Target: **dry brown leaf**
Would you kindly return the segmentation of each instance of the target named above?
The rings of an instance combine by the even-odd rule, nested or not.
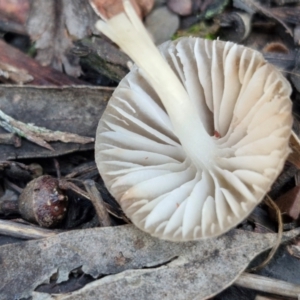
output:
[[[283,216],[284,220],[286,220],[286,217],[290,217],[291,219],[296,220],[299,218],[300,212],[300,186],[295,186],[282,195],[275,201],[281,212]],[[290,221],[290,219],[287,220]]]
[[[59,71],[65,70],[67,74],[74,76],[79,76],[81,72],[79,65],[79,58],[69,53],[69,51],[72,46],[72,40],[81,39],[95,31],[94,25],[98,18],[90,6],[88,1],[84,0],[57,0],[53,1],[45,0],[32,0],[31,4],[29,17],[27,23],[27,30],[32,40],[36,41],[35,47],[38,49],[37,60],[43,65],[50,65]]]
[[[23,297],[29,297],[37,286],[48,281],[53,274],[58,274],[57,283],[68,280],[70,271],[80,267],[83,272],[96,278],[100,275],[109,275],[87,285],[83,288],[70,294],[56,295],[49,295],[35,292],[33,299],[79,299],[83,300],[100,299],[206,299],[218,293],[233,283],[254,257],[272,246],[276,239],[276,234],[258,234],[245,231],[233,230],[221,237],[199,241],[182,243],[176,243],[157,239],[139,230],[131,225],[125,226],[98,228],[67,232],[45,239],[0,246],[0,283],[1,299],[19,299]],[[300,233],[300,228],[286,233],[284,240],[290,239]]]
[[[292,151],[288,157],[288,159],[287,160],[299,168],[300,168],[300,141],[297,135],[293,130],[290,139],[290,146]]]

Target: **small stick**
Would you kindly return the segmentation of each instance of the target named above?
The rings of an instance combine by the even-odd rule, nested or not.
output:
[[[251,289],[264,292],[278,295],[282,296],[298,298],[300,295],[300,285],[294,284],[287,282],[271,278],[253,274],[245,273],[241,274],[239,278],[236,280],[234,284],[242,287]]]
[[[102,198],[100,193],[96,187],[95,182],[92,180],[85,180],[84,183],[86,189],[90,197],[90,199],[94,206],[97,213],[100,224],[101,227],[110,226],[111,226],[111,221],[105,206],[105,204]]]
[[[90,196],[87,192],[83,190],[69,180],[71,180],[76,182],[82,183],[82,181],[77,179],[70,178],[60,179],[60,183],[59,185],[62,190],[70,189],[75,193],[80,196],[90,201],[92,201]],[[124,220],[126,223],[130,223],[129,219],[123,214],[120,216],[114,212],[114,209],[108,203],[104,202],[103,202],[105,207],[106,207],[107,212],[117,218],[120,219]]]
[[[22,193],[23,189],[24,188],[21,188],[12,182],[8,181],[10,180],[4,179],[5,184],[12,189],[20,194]]]
[[[259,265],[248,270],[248,272],[253,272],[257,271],[261,269],[268,264],[273,257],[277,250],[280,245],[282,239],[283,231],[283,224],[282,219],[281,212],[279,208],[275,202],[267,195],[266,196],[265,201],[267,205],[271,208],[275,210],[277,218],[278,224],[278,232],[277,239],[275,244],[269,253],[266,259]]]
[[[85,163],[75,168],[74,169],[72,172],[65,176],[65,178],[69,178],[68,179],[77,177],[81,176],[85,176],[85,175],[90,173],[91,172],[97,171],[98,172],[95,161],[90,161],[92,162]]]
[[[67,179],[64,178],[59,181],[59,187],[64,190],[70,189],[75,193],[80,196],[86,199],[91,201],[89,194],[85,191],[72,182]],[[82,185],[82,181],[78,180],[75,180],[81,183]],[[74,179],[71,180],[75,181]]]
[[[40,228],[36,226],[30,226],[22,224],[17,223],[12,221],[2,220],[0,220],[0,234],[25,239],[34,239],[45,238],[53,236],[57,234],[57,232],[50,230]]]
[[[84,144],[94,142],[94,138],[80,136],[76,134],[58,131],[52,131],[45,128],[36,126],[32,124],[28,124],[18,121],[4,113],[1,109],[0,111],[0,126],[6,130],[13,133],[25,138],[30,141],[39,145],[40,146],[45,148],[49,150],[54,150],[48,142],[53,141],[60,141],[66,143],[72,142],[73,143],[77,143]]]
[[[58,179],[62,179],[61,178],[60,166],[58,161],[55,157],[53,160],[55,169],[56,170],[56,174]]]
[[[0,144],[15,145],[13,146],[17,148],[21,147],[21,141],[20,137],[19,137],[13,133],[8,133],[6,134],[0,134]]]

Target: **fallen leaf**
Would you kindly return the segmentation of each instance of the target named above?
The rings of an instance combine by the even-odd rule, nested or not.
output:
[[[1,40],[0,41],[0,69],[2,69],[1,65],[7,65],[11,69],[16,69],[12,70],[7,74],[5,82],[9,81],[11,82],[24,83],[30,81],[30,85],[52,85],[60,86],[67,85],[82,85],[86,83],[76,78],[72,78],[64,74],[49,67],[44,67],[40,65],[37,61],[25,54],[19,50]],[[0,80],[1,82],[3,77],[0,76]]]
[[[299,15],[300,11],[300,8],[296,6],[297,7],[291,7],[285,6],[287,7],[274,7],[270,9],[271,13],[279,19],[287,23],[295,24],[299,24],[300,19]]]
[[[80,86],[72,87],[47,87],[45,88],[25,86],[21,87],[5,85],[0,85],[0,109],[6,114],[16,119],[25,123],[33,123],[38,126],[43,127],[55,131],[62,131],[76,134],[83,136],[94,137],[99,120],[104,110],[113,90],[112,88],[99,87],[84,87]],[[19,158],[42,157],[52,157],[80,150],[86,150],[95,148],[93,143],[82,145],[74,143],[66,144],[58,142],[50,143],[54,151],[50,151],[34,144],[22,138],[22,146],[19,148],[9,145],[0,144],[0,160],[6,160]],[[0,128],[0,133],[7,133],[4,129]]]
[[[43,65],[50,65],[59,71],[65,70],[67,74],[77,77],[82,73],[79,65],[79,59],[68,52],[72,46],[72,40],[81,39],[96,31],[94,25],[98,18],[90,6],[88,1],[84,0],[58,0],[54,1],[44,0],[32,0],[31,3],[29,17],[27,23],[27,30],[32,40],[36,41],[35,46],[38,51],[37,60]]]
[[[241,9],[251,14],[258,12],[266,16],[275,20],[283,26],[288,34],[292,37],[293,37],[293,33],[291,29],[286,23],[286,22],[273,13],[273,11],[268,7],[261,5],[259,1],[253,0],[234,0],[233,2],[233,6],[237,8]]]
[[[218,238],[182,243],[176,243],[157,239],[143,232],[131,225],[125,226],[98,228],[66,232],[46,239],[24,242],[0,247],[0,282],[1,299],[19,299],[23,297],[29,297],[37,286],[48,281],[53,274],[57,274],[57,283],[66,281],[71,270],[81,268],[84,273],[96,278],[100,275],[110,275],[89,284],[77,291],[70,294],[51,296],[35,292],[34,299],[119,299],[149,299],[149,295],[154,299],[206,299],[218,293],[233,283],[255,256],[273,246],[276,240],[276,234],[260,234],[237,230],[233,230]],[[300,233],[300,229],[296,229],[285,234],[285,241]]]
[[[22,84],[25,83],[30,82],[34,79],[33,78],[27,71],[23,69],[19,69],[11,65],[0,62],[0,80],[3,81],[8,82],[6,81],[11,81],[18,84]]]
[[[294,220],[298,220],[300,213],[300,186],[296,186],[291,189],[282,195],[277,199],[275,201],[281,212],[283,216],[284,217],[288,216]]]
[[[290,137],[290,142],[289,140],[290,146],[292,151],[288,157],[288,159],[287,160],[299,168],[300,168],[300,159],[299,161],[300,153],[300,140],[297,134],[293,131]]]
[[[287,246],[287,250],[290,255],[299,259],[300,259],[300,239],[298,236],[298,239],[295,239],[292,244],[291,244]]]

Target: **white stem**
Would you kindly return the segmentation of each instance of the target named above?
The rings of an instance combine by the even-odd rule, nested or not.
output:
[[[171,120],[175,134],[177,135],[187,155],[199,169],[210,168],[213,162],[212,161],[216,147],[213,140],[206,131],[193,104],[190,100],[188,95],[185,89],[175,74],[156,48],[134,9],[131,5],[129,0],[123,1],[126,14],[122,13],[112,18],[106,22],[98,21],[96,25],[97,29],[107,36],[122,48],[122,50],[130,56],[133,60],[143,71],[147,79],[160,98]]]

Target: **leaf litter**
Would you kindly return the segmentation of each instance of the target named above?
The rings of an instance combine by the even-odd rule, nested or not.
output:
[[[32,294],[36,287],[48,281],[53,274],[58,273],[57,283],[67,280],[70,272],[77,268],[81,268],[84,273],[96,278],[100,276],[104,277],[71,294],[51,296],[45,299],[111,299],[170,299],[176,292],[176,299],[206,299],[218,293],[233,283],[236,279],[247,267],[250,261],[260,253],[273,246],[276,239],[276,234],[260,234],[239,230],[233,230],[219,238],[193,242],[177,243],[157,239],[139,230],[130,224],[126,226],[98,228],[62,233],[50,238],[7,245],[0,247],[0,256],[1,268],[6,271],[0,273],[1,299],[19,299],[33,295],[35,300],[42,296],[37,292]],[[284,234],[285,242],[300,233],[300,228]]]
[[[175,294],[180,299],[188,299],[193,296],[198,299],[205,299],[214,295],[233,283],[256,255],[274,245],[276,238],[275,234],[252,233],[245,231],[235,230],[217,239],[185,244],[175,244],[154,239],[130,226],[121,226],[102,229],[92,229],[62,233],[50,238],[15,244],[0,247],[0,259],[4,271],[0,275],[5,279],[1,281],[6,290],[13,289],[5,294],[0,293],[0,299],[8,299],[31,294],[34,299],[97,299],[100,294],[104,299],[141,298],[173,298]],[[93,137],[99,119],[111,94],[112,89],[81,88],[43,88],[31,87],[23,88],[1,86],[0,109],[17,119],[56,130],[63,130]],[[80,74],[79,59],[70,52],[73,41],[88,36],[94,29],[94,16],[86,2],[80,1],[61,0],[53,2],[34,0],[32,4],[28,26],[32,39],[36,40],[37,58],[44,65],[49,64],[76,77]],[[283,54],[267,50],[264,54],[267,59],[275,63],[291,77],[297,89],[299,79],[297,66],[290,71],[297,63],[297,45],[291,47],[282,34],[276,37],[269,34],[269,27],[275,22],[295,38],[296,44],[297,31],[291,31],[291,22],[286,16],[292,17],[293,7],[269,9],[269,4],[258,1],[233,1],[244,4],[245,12],[251,8],[252,26],[250,37],[244,43],[260,50],[265,49],[266,41],[278,41],[286,48]],[[93,145],[80,146],[76,144],[51,143],[55,151],[43,149],[23,140],[23,144],[20,150],[11,145],[1,145],[0,160],[23,158],[51,157],[82,150],[93,149]],[[48,295],[39,291],[39,286],[57,276],[56,284],[65,281],[75,268],[83,270],[84,274],[91,274],[96,280],[77,291],[70,294]],[[101,70],[92,60],[87,67],[96,66],[98,73],[103,73],[117,81],[126,73],[126,57],[120,62],[108,59],[112,51],[108,51],[106,61],[113,73]],[[21,70],[21,80],[10,75],[10,81],[27,83],[27,73],[36,80],[39,68],[36,64],[33,68],[16,65],[17,70]],[[293,174],[276,189],[275,199],[285,194],[298,178]],[[57,74],[44,73],[38,84],[48,81],[58,83]],[[295,168],[299,163],[299,150],[295,155],[291,155],[289,161]],[[297,243],[288,248],[294,257],[299,257],[299,247]],[[62,117],[58,121],[50,112],[50,105],[57,108],[55,112]],[[285,228],[297,226],[298,220],[285,224]],[[291,237],[298,234],[296,229],[284,234]],[[268,17],[262,22],[255,17],[260,14]],[[84,108],[87,102],[93,106],[94,111]],[[298,95],[295,95],[294,107],[297,107]],[[76,119],[77,127],[73,126],[72,116]],[[87,58],[91,58],[89,45],[87,51]],[[26,95],[25,99],[20,102],[19,95]],[[292,197],[287,197],[289,202],[298,200]],[[44,11],[51,12],[46,19]],[[284,0],[278,4],[287,5]],[[14,66],[12,59],[8,66]],[[27,61],[23,57],[18,61]],[[267,28],[267,35],[262,32]],[[6,181],[6,173],[2,170]],[[256,230],[261,221],[256,224]],[[0,186],[0,199],[2,190]]]

